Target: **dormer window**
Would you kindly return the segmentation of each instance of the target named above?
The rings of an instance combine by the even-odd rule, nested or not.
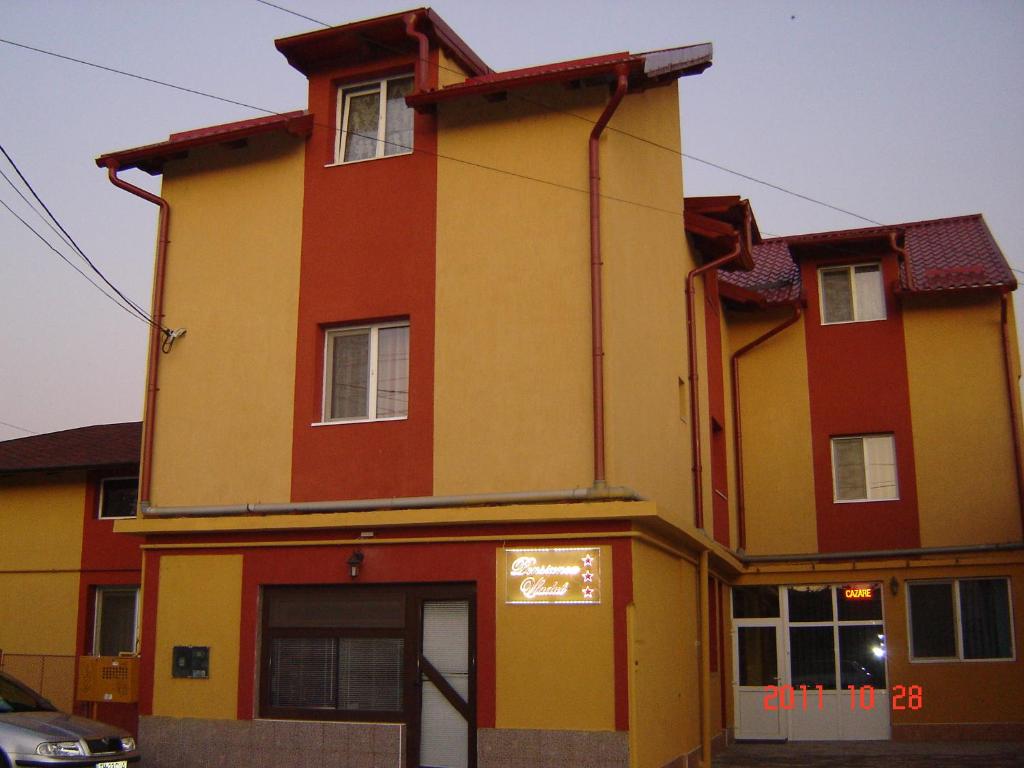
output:
[[[823,268],[818,271],[819,278],[822,324],[830,324],[882,320],[886,319],[885,298],[880,265],[876,263]]]
[[[413,77],[404,76],[339,88],[338,111],[338,135],[336,149],[336,163],[347,163],[409,153],[413,152],[413,110],[405,104],[405,97],[413,90]]]

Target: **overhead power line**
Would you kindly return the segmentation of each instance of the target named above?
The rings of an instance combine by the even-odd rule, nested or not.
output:
[[[0,420],[0,425],[24,432],[34,435],[39,434],[38,432],[4,421]]]
[[[624,130],[608,125],[605,130],[625,136],[738,177],[815,204],[819,205],[881,227],[882,223],[854,212],[727,167],[723,165],[685,152]],[[597,122],[589,117],[536,100],[525,97],[520,94],[513,94],[514,98],[522,102],[527,103],[586,122],[593,125]],[[328,28],[332,25],[283,6],[264,0],[255,0],[259,3]],[[403,54],[407,52],[368,37],[364,35],[359,35],[360,39],[383,50]],[[437,67],[464,77],[465,73],[438,61]],[[429,64],[430,62],[418,57],[417,60]]]
[[[121,291],[99,268],[89,257],[49,208],[1,143],[0,151],[22,183],[45,213],[36,208],[9,176],[0,169],[0,175],[34,213],[88,266],[89,270],[105,284],[107,289],[98,283],[87,273],[81,269],[58,248],[6,203],[0,200],[0,204],[60,258],[117,306],[148,325],[159,327],[152,317],[140,306]],[[166,329],[159,329],[166,334]]]
[[[1,38],[0,42],[31,51],[184,92],[209,98],[271,115],[281,115],[281,112],[199,90],[115,68]],[[783,187],[728,168],[724,166],[652,141],[628,132],[608,126],[607,130],[636,139],[686,158],[714,167],[722,171],[832,209],[874,224],[879,224],[874,220],[806,195],[794,192]],[[409,148],[396,144],[416,152],[424,153],[443,159],[583,193],[587,190],[467,160],[417,148]],[[602,193],[602,198],[660,211],[678,216],[681,212],[609,196]],[[524,101],[594,124],[590,118],[535,101],[520,98]],[[263,0],[256,1],[327,27],[326,23]],[[321,127],[392,144],[374,136],[365,136],[326,124],[317,124]],[[367,41],[378,45],[382,44],[363,36]],[[389,46],[381,46],[391,50]]]
[[[65,240],[103,282],[142,319],[153,325],[153,318],[135,302],[129,298],[108,279],[78,244],[42,199],[20,169],[17,164],[4,147],[0,143],[0,151],[29,191],[59,231]],[[8,177],[4,175],[5,180],[25,199]],[[49,222],[36,211],[48,226]]]

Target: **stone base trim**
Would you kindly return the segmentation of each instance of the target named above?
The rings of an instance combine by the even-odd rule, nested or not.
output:
[[[576,731],[521,729],[477,729],[478,768],[506,768],[510,766],[528,766],[532,768],[565,768],[572,765],[581,768],[629,768],[628,732],[622,731]]]
[[[893,724],[891,737],[893,741],[1011,741],[1024,742],[1024,722],[1013,723],[960,723],[938,724]]]
[[[702,750],[701,746],[697,746],[695,749],[668,764],[664,768],[696,768],[701,765],[701,760]],[[721,730],[712,737],[711,746],[712,756],[716,755],[723,751],[731,742],[731,730]]]
[[[405,728],[402,724],[353,722],[270,720],[230,720],[144,716],[139,718],[139,743],[146,768],[237,768],[240,764],[252,768],[279,768],[283,766],[334,765],[358,768],[396,767],[405,765]]]

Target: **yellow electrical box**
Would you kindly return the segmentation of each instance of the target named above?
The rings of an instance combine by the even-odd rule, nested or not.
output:
[[[138,698],[139,657],[84,656],[79,658],[78,680],[76,698],[80,701],[118,703],[136,703]]]

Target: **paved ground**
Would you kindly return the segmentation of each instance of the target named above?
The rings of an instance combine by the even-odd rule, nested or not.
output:
[[[1024,742],[881,742],[793,742],[782,744],[751,743],[733,744],[713,759],[713,768],[1024,768]]]

